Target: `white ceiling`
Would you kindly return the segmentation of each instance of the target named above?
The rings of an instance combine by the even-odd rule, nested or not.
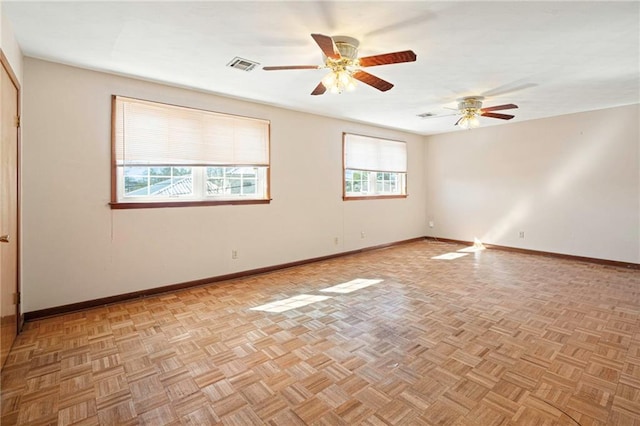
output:
[[[157,81],[293,109],[400,129],[420,134],[461,131],[453,125],[457,119],[444,107],[455,107],[457,98],[469,95],[485,95],[484,107],[514,102],[520,109],[505,111],[516,115],[512,122],[618,106],[640,102],[640,1],[600,2],[449,1],[445,2],[409,1],[380,2],[370,1],[341,2],[311,1],[208,1],[44,2],[3,0],[2,13],[11,22],[16,38],[26,56]],[[361,83],[353,93],[310,95],[327,70],[262,71],[261,65],[321,65],[321,51],[309,34],[348,35],[360,40],[359,57],[411,49],[417,54],[417,62],[370,67],[367,71],[395,84],[389,92],[381,92]],[[261,63],[259,67],[249,73],[225,66],[235,55]],[[482,126],[506,124],[502,120],[482,118]],[[428,112],[446,116],[422,119],[416,115]]]

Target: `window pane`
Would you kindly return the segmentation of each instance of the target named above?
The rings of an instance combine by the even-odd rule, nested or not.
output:
[[[241,192],[241,179],[237,179],[233,178],[235,179],[230,179],[228,180],[229,184],[229,189],[231,194],[240,194]]]
[[[124,176],[125,180],[124,184],[125,194],[132,196],[140,196],[148,194],[148,175],[149,169],[146,167],[126,167],[124,170]]]
[[[173,176],[180,176],[191,175],[192,173],[192,169],[189,167],[173,167]]]
[[[243,194],[255,194],[256,192],[256,186],[254,181],[244,181],[243,184]]]
[[[167,188],[169,192],[168,195],[189,195],[193,194],[193,181],[192,177],[188,176],[186,177],[180,177],[172,179],[170,187]]]
[[[171,181],[171,179],[170,178],[162,177],[151,177],[150,180],[150,184],[151,186],[158,185],[170,185]]]
[[[148,182],[147,178],[133,177],[125,177],[125,191],[126,195],[130,196],[143,195],[148,195]]]
[[[145,177],[145,179],[148,175],[149,168],[147,167],[126,167],[125,166],[124,171],[125,176],[130,177]]]
[[[224,180],[222,179],[208,179],[207,182],[207,194],[210,195],[218,195],[223,193],[223,186]]]
[[[150,169],[150,175],[155,176],[170,176],[171,174],[171,167],[153,167],[151,168]]]
[[[210,177],[214,177],[223,176],[224,170],[224,168],[220,167],[208,167],[207,170],[207,176]]]
[[[258,169],[251,167],[244,167],[242,168],[238,168],[238,173],[242,174],[244,176],[255,176],[256,170]]]

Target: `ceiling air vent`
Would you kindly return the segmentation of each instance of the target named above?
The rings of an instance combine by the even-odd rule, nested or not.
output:
[[[228,63],[227,66],[245,71],[252,71],[259,63],[238,57],[236,57]]]
[[[431,112],[424,112],[426,113],[417,114],[418,117],[422,118],[426,118],[436,116],[436,114]]]

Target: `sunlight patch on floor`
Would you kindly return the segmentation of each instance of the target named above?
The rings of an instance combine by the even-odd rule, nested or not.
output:
[[[468,247],[458,250],[457,251],[457,252],[462,253],[473,253],[481,251],[486,249],[479,239],[475,238],[474,237],[474,242],[473,246]]]
[[[319,290],[323,292],[342,293],[350,293],[357,290],[373,285],[378,284],[384,280],[378,279],[354,279],[354,280],[340,284],[325,289]]]
[[[442,260],[452,260],[463,257],[468,255],[468,253],[462,253],[450,252],[452,253],[448,253],[441,255],[432,257],[431,259]]]
[[[323,296],[304,294],[273,302],[256,307],[251,308],[251,310],[279,313],[304,306],[331,298],[331,296]]]

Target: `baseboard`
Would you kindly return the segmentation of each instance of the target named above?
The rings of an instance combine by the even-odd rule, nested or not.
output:
[[[587,262],[604,265],[620,267],[630,269],[640,270],[640,264],[603,259],[579,256],[557,253],[533,250],[499,245],[487,244],[482,243],[486,248],[532,255],[538,255],[563,259]],[[429,241],[436,241],[460,244],[469,245],[473,245],[473,241],[466,241],[444,238],[426,236],[425,239]]]
[[[62,315],[111,304],[156,295],[214,283],[224,281],[258,275],[284,269],[356,254],[424,240],[424,236],[410,239],[344,252],[308,259],[228,274],[185,282],[127,293],[54,307],[28,312],[24,313],[24,321],[31,321],[49,317]]]

